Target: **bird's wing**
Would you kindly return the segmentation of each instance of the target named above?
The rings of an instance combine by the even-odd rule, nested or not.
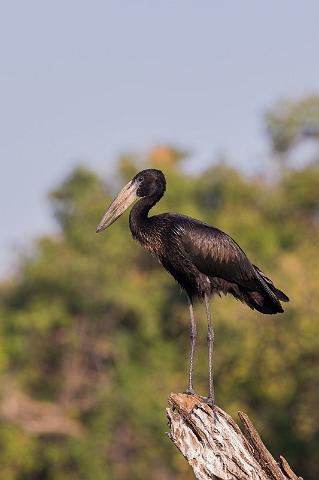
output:
[[[189,222],[185,221],[184,228],[180,228],[179,233],[185,252],[198,269],[201,272],[209,276],[221,278],[230,282],[234,282],[247,288],[256,289],[256,280],[259,284],[259,276],[255,268],[249,260],[244,252],[236,242],[229,236],[220,230],[203,223],[197,222]]]

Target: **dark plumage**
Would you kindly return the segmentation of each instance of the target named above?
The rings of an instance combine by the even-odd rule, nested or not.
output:
[[[193,356],[196,337],[196,326],[192,304],[193,297],[205,299],[209,330],[208,335],[210,371],[209,394],[208,400],[213,404],[212,366],[211,361],[213,337],[208,300],[210,295],[217,293],[230,294],[253,309],[265,314],[272,314],[284,312],[280,301],[289,301],[288,297],[280,290],[276,288],[271,280],[265,276],[261,270],[250,262],[244,251],[240,247],[230,236],[220,230],[205,223],[179,214],[166,213],[149,217],[149,210],[158,202],[165,192],[166,184],[165,178],[161,170],[149,169],[140,172],[125,186],[106,212],[97,229],[97,233],[112,224],[134,200],[139,200],[131,210],[129,222],[132,235],[136,239],[153,254],[157,256],[164,268],[170,273],[186,292],[189,299],[191,319],[191,346],[190,369],[188,391],[192,393],[192,376]]]

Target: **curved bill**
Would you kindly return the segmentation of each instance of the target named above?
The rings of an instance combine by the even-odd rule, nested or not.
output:
[[[96,233],[101,232],[115,222],[134,201],[138,199],[137,192],[138,186],[131,181],[126,185],[125,185],[114,200],[106,211],[99,224],[96,229]]]

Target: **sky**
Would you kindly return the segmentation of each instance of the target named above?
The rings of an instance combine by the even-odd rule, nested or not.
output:
[[[46,194],[62,181],[76,163],[84,163],[97,170],[107,179],[119,154],[131,151],[144,152],[157,143],[171,143],[192,152],[190,169],[204,168],[220,154],[225,154],[232,162],[247,171],[258,169],[266,160],[268,146],[263,127],[263,113],[280,98],[298,99],[302,95],[319,92],[319,5],[318,1],[270,0],[263,2],[252,1],[174,0],[149,1],[143,0],[102,1],[60,0],[51,1],[31,0],[27,2],[12,0],[0,3],[0,267],[0,276],[9,275],[14,269],[19,253],[31,245],[34,238],[46,232],[54,232],[55,225]]]

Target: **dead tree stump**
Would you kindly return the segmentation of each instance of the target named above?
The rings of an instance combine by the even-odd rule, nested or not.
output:
[[[166,409],[170,428],[169,437],[182,453],[194,471],[195,477],[199,480],[303,480],[292,471],[284,457],[280,457],[280,461],[276,462],[263,443],[257,431],[246,414],[239,412],[239,416],[243,424],[243,433],[231,417],[218,407],[213,409],[203,401],[203,398],[196,395],[179,394],[171,393],[169,397],[170,408]]]

